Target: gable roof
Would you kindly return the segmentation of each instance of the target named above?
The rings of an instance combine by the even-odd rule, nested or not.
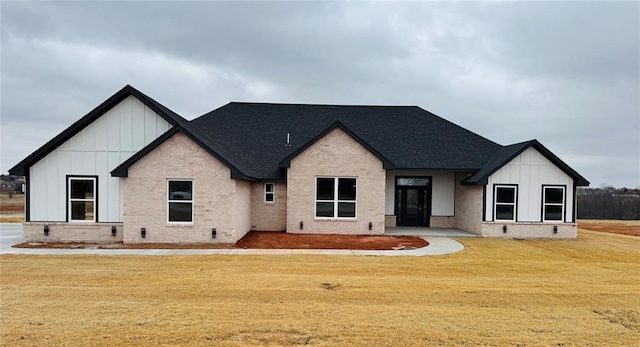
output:
[[[28,168],[47,155],[130,95],[134,96],[172,125],[170,129],[110,172],[114,177],[127,177],[129,167],[176,133],[181,132],[231,169],[231,178],[249,180],[272,181],[285,180],[287,167],[294,158],[331,131],[338,127],[382,161],[384,169],[422,169],[472,171],[476,173],[464,180],[462,184],[486,184],[489,176],[528,148],[533,147],[575,180],[577,186],[590,185],[585,179],[537,141],[533,140],[508,146],[502,146],[416,106],[357,106],[231,102],[192,121],[188,121],[156,101],[128,85],[122,89],[8,171],[13,175],[25,175]]]
[[[305,144],[299,147],[279,163],[280,167],[286,168],[290,167],[290,162],[298,155],[305,151],[309,147],[335,129],[340,129],[346,133],[357,142],[383,162],[383,169],[394,169],[395,167],[393,164],[375,149],[365,142],[356,134],[345,126],[339,121],[336,122],[323,131]]]
[[[129,85],[128,84],[112,96],[45,144],[13,167],[8,171],[12,175],[17,175],[24,176],[28,168],[50,153],[104,114],[125,99],[132,95],[138,99],[147,106],[172,125],[188,123],[186,120],[151,98]]]
[[[415,106],[354,106],[291,104],[249,103],[232,102],[190,122],[210,138],[215,140],[232,156],[252,171],[258,180],[285,180],[285,170],[280,164],[286,167],[289,160],[333,127],[339,127],[380,158],[384,158],[385,165],[399,169],[438,169],[479,171],[501,146],[485,138]],[[290,138],[290,146],[286,145],[287,133]]]
[[[576,186],[588,186],[589,182],[560,159],[539,142],[536,139],[503,147],[498,150],[484,166],[481,170],[461,182],[464,184],[480,184],[484,185],[488,183],[488,179],[491,175],[529,148],[533,147],[546,158],[558,167],[569,176],[574,179]]]
[[[231,169],[231,178],[255,181],[256,179],[252,174],[250,169],[244,166],[224,150],[221,146],[201,132],[191,124],[187,124],[177,125],[170,129],[122,163],[110,172],[113,177],[128,177],[128,168],[150,152],[172,136],[180,132],[184,134],[217,159]]]

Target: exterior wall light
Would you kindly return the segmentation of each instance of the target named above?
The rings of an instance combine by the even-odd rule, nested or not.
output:
[[[303,231],[304,226],[303,221],[300,221],[299,227],[301,231],[302,229]]]
[[[212,238],[216,238],[217,234],[217,232],[216,228],[212,228],[211,232],[211,236]]]
[[[507,225],[503,225],[503,228],[502,229],[503,233],[507,233]]]
[[[115,237],[116,236],[116,232],[117,232],[116,226],[112,226],[111,229],[111,236]]]
[[[371,231],[372,229],[372,222],[369,222],[368,225],[368,230]]]
[[[146,228],[141,228],[141,238],[146,238]]]
[[[43,233],[44,231],[44,236],[48,236],[49,234],[49,227],[50,226],[46,225],[44,227]]]

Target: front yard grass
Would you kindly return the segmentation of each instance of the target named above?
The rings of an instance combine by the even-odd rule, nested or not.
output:
[[[640,341],[640,238],[580,230],[578,239],[558,241],[533,240],[459,239],[467,247],[462,252],[445,256],[407,257],[321,256],[38,256],[0,255],[0,343],[7,346],[30,345],[46,346],[71,345],[211,345],[234,346],[257,345],[396,346],[459,345],[636,346]]]

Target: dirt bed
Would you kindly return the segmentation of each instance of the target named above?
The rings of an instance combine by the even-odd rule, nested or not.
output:
[[[601,220],[578,220],[578,229],[584,229],[594,231],[603,232],[626,235],[636,236],[640,236],[640,221],[623,221]]]
[[[418,237],[406,236],[367,236],[345,235],[323,235],[291,234],[279,232],[251,232],[237,242],[236,248],[282,249],[349,249],[372,250],[390,250],[400,246],[420,248],[428,245],[428,242]]]
[[[0,205],[0,212],[9,212],[20,213],[24,213],[24,206],[18,206],[4,205]]]
[[[254,231],[249,233],[235,244],[179,244],[157,243],[131,244],[123,244],[122,242],[105,244],[99,244],[72,242],[38,243],[23,243],[13,246],[19,248],[56,248],[73,249],[86,248],[109,249],[215,249],[238,248],[271,249],[346,249],[369,250],[390,250],[400,248],[419,248],[427,246],[428,242],[418,237],[406,236],[369,236],[347,235],[311,235],[289,234],[281,232],[264,232]]]

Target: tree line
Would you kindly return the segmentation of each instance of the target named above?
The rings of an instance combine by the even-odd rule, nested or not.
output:
[[[577,193],[577,219],[595,219],[636,220],[640,219],[640,189],[617,188],[611,187],[606,187],[602,188],[578,188]]]

